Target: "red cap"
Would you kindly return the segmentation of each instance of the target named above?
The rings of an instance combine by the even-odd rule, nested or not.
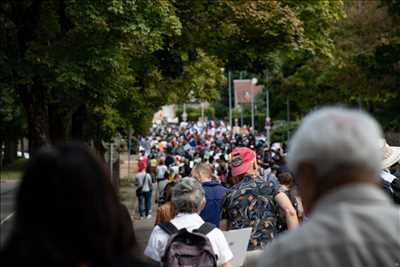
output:
[[[141,171],[145,169],[146,169],[146,164],[145,160],[141,159],[143,160],[139,160],[138,163],[138,167],[139,171]]]
[[[240,148],[235,148],[232,153],[232,157],[231,164],[230,163],[232,174],[233,176],[237,176],[243,174],[248,170],[252,160],[256,158],[256,153],[252,150],[246,147],[238,147]]]

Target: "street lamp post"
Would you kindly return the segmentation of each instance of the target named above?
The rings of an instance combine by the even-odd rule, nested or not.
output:
[[[241,127],[243,127],[243,103],[240,103],[240,113],[241,123]],[[240,82],[243,78],[243,71],[240,71]]]
[[[266,69],[265,74],[265,79],[266,97],[266,126],[267,136],[267,142],[268,148],[270,145],[270,134],[271,126],[269,125],[270,123],[270,115],[269,98],[269,90],[267,85],[268,79],[268,72]]]
[[[231,71],[229,71],[228,74],[228,81],[229,85],[228,83],[229,100],[229,124],[231,131],[232,129],[232,100],[231,83]]]
[[[288,96],[287,98],[287,141],[289,144],[290,136],[290,101]]]
[[[204,102],[201,102],[201,118],[203,124],[205,122],[204,113]]]
[[[186,105],[184,102],[183,107],[182,119],[185,123],[187,120],[187,114],[186,109]]]
[[[257,83],[257,79],[255,78],[254,77],[251,81],[251,118],[252,130],[254,133],[255,129],[254,114],[254,88]]]

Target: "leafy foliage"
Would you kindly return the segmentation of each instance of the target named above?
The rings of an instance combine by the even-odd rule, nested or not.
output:
[[[341,103],[363,107],[381,118],[388,116],[392,118],[381,120],[386,128],[396,129],[400,127],[395,121],[396,117],[391,110],[395,108],[392,103],[400,97],[399,62],[399,51],[400,43],[398,18],[388,11],[388,8],[379,1],[346,1],[346,17],[337,23],[335,29],[330,35],[334,45],[332,58],[327,57],[322,54],[300,53],[291,58],[280,56],[281,64],[279,71],[275,73],[274,78],[269,84],[276,94],[289,97],[294,104],[294,110],[299,116],[319,105]]]
[[[211,102],[219,99],[218,90],[226,86],[220,67],[231,70],[247,70],[251,73],[261,73],[264,69],[279,66],[302,55],[333,57],[333,42],[329,34],[334,24],[342,15],[343,1],[325,1],[263,0],[255,1],[239,0],[235,1],[225,0],[115,0],[109,1],[99,0],[23,0],[19,1],[5,0],[0,5],[0,39],[0,74],[6,85],[7,93],[1,95],[1,101],[9,103],[9,96],[19,96],[26,112],[31,138],[43,138],[42,143],[58,139],[64,140],[70,138],[72,132],[81,132],[73,136],[88,140],[109,141],[118,133],[132,127],[136,134],[144,133],[148,127],[153,113],[162,105],[168,103],[180,103],[194,99]],[[308,69],[297,76],[311,75]]]

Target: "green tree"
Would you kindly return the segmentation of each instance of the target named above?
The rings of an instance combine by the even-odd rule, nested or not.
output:
[[[283,96],[287,96],[293,104],[291,109],[300,116],[319,105],[342,103],[363,107],[383,119],[386,110],[392,110],[399,95],[399,71],[397,66],[399,61],[399,27],[398,18],[389,12],[386,6],[382,5],[380,1],[346,1],[345,11],[346,17],[338,22],[335,28],[330,34],[334,47],[331,58],[322,54],[300,53],[291,58],[280,56],[281,64],[280,71],[274,75],[274,79],[269,83],[274,91]],[[385,126],[394,127],[396,118],[386,113],[393,120],[384,122]]]
[[[9,69],[12,76],[13,86],[19,94],[27,114],[31,145],[35,148],[52,140],[65,140],[70,127],[72,114],[83,105],[89,118],[95,117],[100,130],[110,122],[109,117],[116,113],[109,108],[117,102],[117,97],[125,94],[140,95],[140,93],[131,93],[142,89],[136,84],[139,79],[130,69],[131,62],[138,60],[145,54],[152,53],[160,48],[164,37],[179,34],[180,26],[167,1],[50,1],[6,1],[1,4],[2,12],[2,22],[1,35],[3,39],[2,49],[5,53],[4,68]]]
[[[331,55],[331,41],[326,33],[331,25],[341,14],[342,1],[298,1],[280,0],[240,1],[142,0],[85,1],[59,0],[23,0],[19,1],[5,0],[0,5],[1,70],[10,86],[19,96],[27,117],[31,147],[35,149],[42,144],[76,138],[94,141],[100,151],[102,141],[109,141],[118,132],[132,127],[137,134],[145,131],[155,110],[165,103],[180,103],[193,98],[210,101],[218,99],[218,89],[224,86],[221,67],[232,70],[247,70],[258,73],[271,65],[271,54],[281,54],[289,58],[301,51],[316,54]]]

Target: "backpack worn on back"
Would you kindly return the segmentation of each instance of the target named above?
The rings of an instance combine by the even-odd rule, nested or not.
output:
[[[168,267],[182,266],[193,267],[199,266],[203,267],[217,267],[217,258],[214,252],[210,241],[206,235],[216,227],[209,223],[204,223],[199,229],[195,230],[191,233],[185,228],[178,230],[171,222],[157,225],[170,235],[166,248],[164,256],[162,258],[163,266]]]

